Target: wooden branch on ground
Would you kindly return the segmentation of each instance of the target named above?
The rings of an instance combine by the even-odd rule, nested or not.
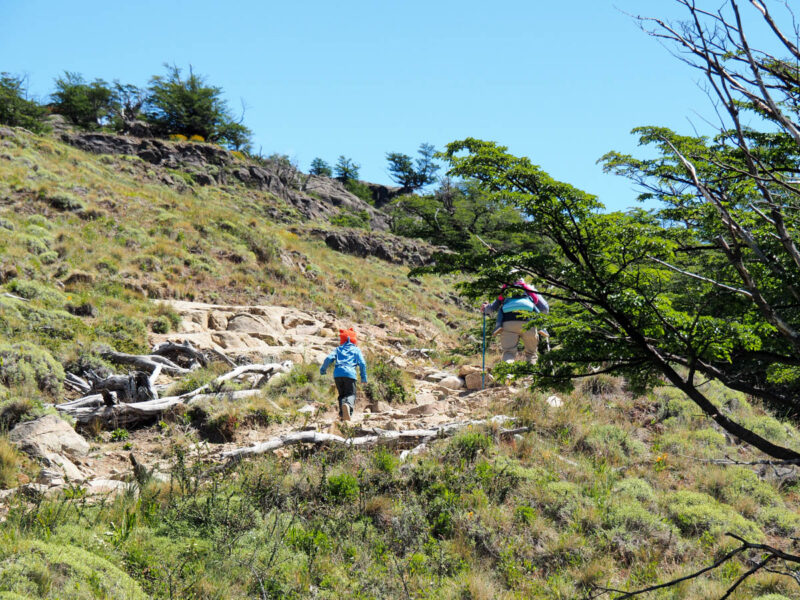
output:
[[[237,401],[260,395],[262,391],[257,389],[218,393],[198,394],[190,398],[182,396],[172,396],[140,402],[123,403],[115,401],[118,397],[117,392],[109,392],[115,402],[108,404],[108,398],[101,394],[92,394],[69,402],[56,405],[57,410],[74,418],[80,426],[96,421],[107,427],[113,427],[143,423],[154,420],[163,413],[173,409],[190,406],[204,402],[211,402],[220,400]],[[281,408],[273,402],[267,401],[276,411],[283,412]]]
[[[177,365],[181,359],[188,362],[188,368],[195,368],[195,366],[207,366],[209,361],[203,353],[195,348],[190,342],[177,343],[175,342],[164,342],[157,345],[152,349],[151,354],[164,357],[169,359]]]
[[[345,438],[341,436],[313,431],[303,431],[290,433],[270,439],[250,447],[240,448],[221,453],[221,458],[234,459],[265,453],[286,446],[304,443],[318,444],[335,443],[351,446],[366,446],[378,443],[393,444],[413,444],[420,445],[438,437],[447,437],[464,428],[470,426],[493,424],[501,424],[514,419],[503,415],[499,415],[486,420],[474,420],[447,424],[431,429],[423,429],[400,431],[395,431],[373,428],[360,430],[367,435],[350,438]]]
[[[182,395],[181,398],[190,398],[211,389],[215,386],[227,381],[248,373],[256,373],[271,377],[279,373],[285,373],[291,370],[293,365],[291,361],[285,361],[284,363],[254,364],[241,366],[225,374],[218,377],[208,384]]]
[[[102,357],[117,364],[131,365],[142,371],[152,373],[158,365],[162,365],[163,371],[171,375],[181,375],[188,374],[192,370],[181,367],[165,357],[157,355],[134,355],[113,351],[115,350],[107,349],[100,353]]]
[[[115,401],[124,403],[141,402],[158,398],[158,394],[153,387],[153,382],[160,372],[162,365],[156,365],[152,375],[142,371],[135,371],[126,375],[114,375],[103,378],[90,371],[88,375],[92,385],[89,393],[102,394],[107,405],[113,405]],[[111,391],[115,393],[115,397],[110,396]]]
[[[85,394],[89,393],[92,387],[91,384],[84,379],[72,373],[67,372],[65,378],[64,383],[68,386],[74,390]]]

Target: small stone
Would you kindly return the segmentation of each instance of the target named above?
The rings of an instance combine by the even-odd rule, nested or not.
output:
[[[546,401],[551,407],[556,408],[560,407],[563,405],[563,401],[557,396],[556,395],[552,395],[547,398]]]
[[[316,407],[310,404],[306,404],[306,405],[299,409],[298,410],[297,412],[303,414],[307,414],[310,416],[314,415],[316,412]]]

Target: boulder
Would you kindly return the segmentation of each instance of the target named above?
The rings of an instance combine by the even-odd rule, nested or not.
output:
[[[439,385],[445,388],[453,390],[458,390],[462,389],[465,385],[464,380],[457,376],[451,375],[446,377],[439,381]]]
[[[247,314],[239,313],[228,320],[226,329],[227,331],[248,332],[261,332],[266,329],[266,325],[260,318]]]
[[[433,403],[429,403],[413,407],[407,411],[407,415],[433,415],[436,411],[436,407]]]
[[[372,413],[383,413],[392,411],[391,405],[383,401],[377,401],[368,405]]]
[[[465,377],[470,374],[475,373],[480,373],[482,370],[480,366],[472,365],[463,365],[459,368],[458,375],[461,377]]]
[[[89,451],[89,443],[74,430],[72,426],[57,415],[51,414],[35,420],[18,424],[9,434],[9,440],[19,446],[21,450],[33,456],[42,457],[49,453],[56,454],[68,454],[74,456],[86,456]]]
[[[482,375],[481,370],[467,374],[464,378],[467,389],[472,390],[478,390],[482,388]],[[495,381],[490,373],[485,373],[485,386],[488,387]]]
[[[563,402],[558,396],[554,395],[550,395],[546,400],[547,404],[555,408],[561,407],[563,404]]]

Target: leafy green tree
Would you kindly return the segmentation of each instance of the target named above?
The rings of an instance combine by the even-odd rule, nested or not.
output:
[[[68,118],[76,125],[93,130],[106,122],[113,112],[112,99],[112,90],[104,80],[96,79],[90,83],[86,82],[82,75],[74,72],[65,72],[63,76],[55,80],[56,91],[51,95],[53,106],[53,111]]]
[[[414,189],[417,181],[417,176],[412,159],[408,154],[394,153],[387,153],[386,157],[389,164],[389,171],[391,178],[405,189],[410,190]]]
[[[401,196],[394,200],[390,208],[392,232],[398,235],[425,239],[436,245],[445,245],[456,251],[480,251],[488,246],[495,248],[517,247],[527,235],[523,232],[509,235],[508,228],[511,223],[519,224],[522,220],[522,214],[507,202],[485,195],[475,181],[466,180],[454,184],[449,178],[444,178],[441,186],[434,194],[422,196],[412,195]]]
[[[334,167],[334,171],[336,178],[343,182],[345,182],[358,179],[360,166],[351,159],[340,154]]]
[[[433,145],[422,143],[419,148],[419,157],[414,162],[410,156],[400,153],[387,153],[386,157],[389,163],[389,169],[390,175],[395,182],[401,185],[404,190],[411,191],[420,189],[436,181],[436,174],[441,167],[435,161],[436,152]]]
[[[475,245],[470,250],[439,256],[433,271],[473,273],[474,279],[463,288],[476,297],[493,293],[514,267],[532,275],[546,287],[545,294],[561,302],[544,320],[559,345],[534,367],[526,367],[543,383],[566,386],[574,379],[602,372],[626,375],[634,386],[644,388],[667,378],[725,430],[773,457],[785,460],[800,460],[800,453],[772,442],[728,417],[706,396],[700,384],[708,377],[717,377],[727,385],[766,400],[776,399],[784,383],[770,384],[765,371],[753,382],[735,374],[741,370],[738,358],[766,353],[784,369],[797,361],[753,300],[737,291],[735,265],[720,261],[716,282],[694,274],[711,259],[697,256],[694,249],[710,246],[703,232],[643,211],[605,214],[596,197],[553,179],[527,159],[510,155],[503,146],[470,138],[447,145],[450,175],[471,178],[492,202],[511,202],[524,218],[504,228],[509,237],[523,230],[530,237],[506,249]],[[775,297],[791,298],[788,288],[763,269],[759,273],[768,278]],[[724,257],[722,248],[709,248]]]
[[[312,160],[310,167],[310,174],[320,176],[331,177],[333,173],[331,166],[325,161],[318,157]]]
[[[46,130],[43,120],[47,113],[46,109],[34,101],[27,99],[27,91],[24,78],[12,75],[3,71],[0,75],[0,124],[22,127],[37,133]]]
[[[194,135],[201,136],[207,141],[222,144],[230,148],[238,150],[249,147],[251,131],[238,120],[233,117],[227,103],[222,97],[222,91],[220,87],[208,85],[204,77],[195,74],[190,66],[188,76],[184,78],[181,69],[176,66],[166,65],[167,75],[151,77],[148,96],[144,111],[147,118],[162,135],[171,134],[180,134],[190,137]]]
[[[131,84],[123,84],[116,80],[112,83],[111,110],[113,114],[113,119],[117,128],[122,128],[125,124],[136,120],[140,118],[142,109],[147,99],[147,90]]]

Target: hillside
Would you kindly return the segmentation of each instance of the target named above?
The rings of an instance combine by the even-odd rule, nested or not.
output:
[[[408,278],[409,267],[429,259],[430,246],[385,234],[386,215],[326,177],[311,178],[204,144],[176,143],[67,131],[39,137],[20,129],[0,128],[0,498],[0,598],[608,598],[702,569],[739,545],[726,532],[792,550],[800,530],[800,491],[795,467],[755,464],[761,457],[725,434],[678,391],[666,385],[640,398],[621,379],[599,374],[585,379],[571,394],[529,389],[524,379],[476,390],[474,365],[481,364],[478,313],[454,293],[455,278]],[[144,418],[124,406],[80,388],[91,375],[129,374],[113,353],[149,356],[160,343],[188,343],[203,356],[203,366],[178,353],[175,370],[160,370],[152,383],[161,400],[176,400]],[[353,422],[337,422],[332,380],[318,374],[318,362],[335,346],[339,327],[355,325],[370,368],[371,385],[362,387]],[[800,450],[800,433],[746,397],[709,381],[705,387],[720,410],[775,441]],[[750,551],[701,577],[644,598],[699,598],[720,597],[759,557]],[[800,589],[789,575],[764,570],[737,588],[731,598],[800,599]],[[20,425],[57,414],[73,423],[60,433],[64,446],[45,455],[19,442]],[[219,379],[239,366],[260,367],[237,379]],[[353,220],[371,223],[371,231],[337,226]]]

